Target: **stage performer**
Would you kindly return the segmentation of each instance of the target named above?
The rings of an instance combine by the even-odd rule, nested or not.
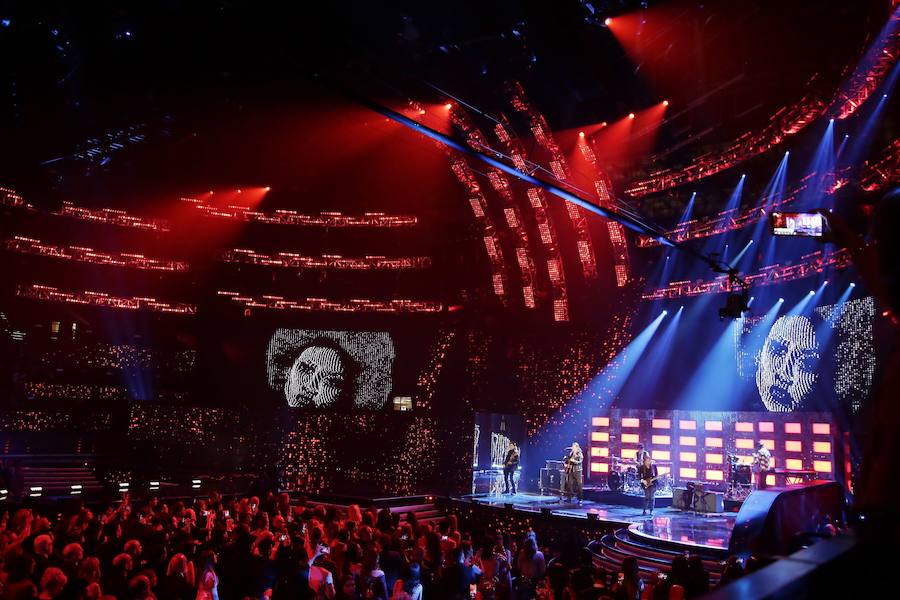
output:
[[[575,441],[568,449],[564,460],[565,464],[565,480],[564,491],[567,501],[571,501],[572,497],[576,497],[579,503],[581,502],[583,489],[583,476],[582,472],[583,454],[579,444]]]
[[[515,475],[519,462],[520,458],[518,447],[515,443],[511,443],[505,457],[503,470],[504,474],[504,481],[505,485],[504,494],[512,493],[514,495],[516,494]]]
[[[770,473],[771,454],[762,441],[758,439],[757,444],[757,449],[754,454],[754,464],[757,475],[757,489],[767,489],[766,477]]]
[[[641,442],[638,446],[635,456],[635,460],[634,464],[639,467],[639,466],[643,465],[645,458],[650,458],[650,452],[647,451]]]
[[[656,465],[652,463],[650,455],[645,453],[642,464],[638,467],[638,477],[644,492],[645,498],[644,510],[641,515],[646,515],[648,509],[651,516],[655,505],[655,496],[657,488],[658,470]]]

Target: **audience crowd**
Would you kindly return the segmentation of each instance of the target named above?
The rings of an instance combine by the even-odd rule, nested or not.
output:
[[[152,499],[138,508],[127,500],[98,513],[84,507],[66,514],[46,515],[24,507],[3,515],[0,525],[0,600],[34,599],[203,600],[285,599],[326,600],[583,600],[659,598],[694,598],[709,590],[710,578],[699,556],[677,556],[668,573],[642,578],[636,559],[626,558],[619,573],[609,573],[593,564],[588,549],[557,554],[540,547],[533,530],[517,539],[501,531],[487,531],[476,537],[459,529],[455,515],[420,523],[414,513],[392,513],[388,510],[310,506],[303,500],[292,503],[287,494],[228,500],[214,494],[189,504]],[[743,575],[744,566],[734,559],[724,568],[723,583]]]

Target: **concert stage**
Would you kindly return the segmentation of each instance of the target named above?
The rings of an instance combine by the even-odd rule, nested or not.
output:
[[[653,515],[642,515],[642,509],[626,504],[586,500],[579,504],[560,500],[558,496],[529,493],[510,495],[470,495],[451,499],[456,509],[467,507],[469,517],[498,528],[513,526],[534,528],[540,540],[586,536],[595,561],[612,572],[619,569],[623,560],[630,556],[637,558],[641,569],[647,574],[668,569],[674,557],[685,552],[700,556],[715,583],[727,556],[735,554],[740,556],[785,554],[799,535],[810,531],[816,514],[843,515],[843,490],[838,483],[826,481],[813,481],[782,487],[775,487],[751,492],[737,512],[704,513],[665,507],[656,508]]]
[[[501,496],[471,495],[455,498],[458,502],[510,511],[515,513],[538,514],[548,517],[597,521],[600,525],[615,529],[628,528],[636,536],[712,550],[727,548],[735,520],[735,513],[722,513],[706,514],[690,512],[657,506],[652,516],[642,514],[642,509],[629,505],[585,500],[581,504],[562,501],[556,495],[544,495],[528,492]]]

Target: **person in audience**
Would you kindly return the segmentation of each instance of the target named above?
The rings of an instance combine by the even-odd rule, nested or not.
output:
[[[129,583],[129,595],[123,597],[133,600],[156,600],[156,596],[152,593],[152,582],[145,574],[138,574]]]
[[[709,592],[710,588],[710,579],[707,571],[699,554],[691,554],[689,560],[688,575],[688,579],[686,587],[686,593],[689,598],[697,598]]]
[[[31,579],[36,564],[30,553],[23,552],[19,547],[7,551],[8,556],[4,556],[4,570],[6,577],[2,591],[2,600],[26,600],[37,598],[38,594],[37,588]]]
[[[44,571],[51,565],[51,557],[53,546],[53,540],[50,535],[45,534],[35,537],[33,545],[33,557],[35,561],[35,567],[32,579],[36,584],[42,581]]]
[[[132,574],[132,555],[123,552],[119,554],[113,559],[110,573],[103,586],[107,592],[117,597],[127,597]]]
[[[734,556],[730,556],[725,562],[720,580],[718,585],[721,587],[744,576],[744,569],[738,557]]]
[[[632,556],[627,556],[622,563],[622,571],[612,589],[613,595],[616,600],[640,600],[644,589],[644,583],[640,577],[639,566],[636,558]]]
[[[593,568],[591,574],[591,583],[590,587],[583,590],[578,590],[578,600],[598,600],[611,597],[611,592],[608,586],[608,579],[607,572],[603,568],[598,566]]]
[[[194,576],[193,563],[189,562],[185,554],[178,553],[169,560],[165,575],[159,585],[158,596],[160,600],[192,600],[195,596]]]
[[[406,567],[406,571],[404,579],[399,579],[395,582],[391,596],[391,600],[422,600],[423,596],[423,586],[421,582],[421,571],[418,563],[413,562]]]
[[[538,548],[536,537],[530,531],[517,558],[516,564],[520,574],[519,591],[519,598],[524,600],[534,596],[537,584],[546,574],[546,563],[544,555]]]
[[[356,585],[356,578],[351,575],[346,575],[341,578],[336,595],[336,600],[362,600],[362,596],[358,593]]]
[[[208,549],[199,557],[200,572],[198,580],[198,586],[196,600],[219,600],[218,589],[218,585],[219,581],[215,571],[217,560],[216,553]]]
[[[68,580],[62,570],[56,567],[47,567],[44,572],[41,579],[41,591],[39,597],[40,600],[51,600],[57,598],[62,592]]]
[[[309,573],[309,585],[315,594],[316,600],[332,600],[336,594],[333,578],[331,571],[318,564],[320,558],[326,555],[329,547],[322,542],[317,542],[316,552],[310,562]],[[374,568],[377,569],[377,553],[375,559],[376,563]],[[387,598],[386,591],[384,597]]]
[[[362,593],[363,597],[369,600],[388,600],[389,597],[384,572],[380,569],[377,550],[373,547],[368,550],[365,553],[357,582],[357,588]]]
[[[529,529],[522,536],[494,528],[471,529],[471,523],[460,524],[456,515],[432,522],[385,511],[316,506],[301,498],[293,506],[289,497],[259,490],[259,496],[227,500],[218,495],[170,504],[153,499],[137,507],[126,500],[109,509],[93,512],[82,506],[51,521],[37,511],[22,509],[0,520],[0,600],[41,598],[67,600],[135,599],[186,600],[244,600],[251,598],[278,600],[526,600],[594,600],[674,597],[697,598],[709,589],[709,576],[699,556],[677,556],[665,577],[648,575],[646,588],[634,560],[623,561],[621,578],[610,588],[606,572],[591,563],[595,557],[581,540],[556,541],[548,548],[540,549],[535,532]],[[732,558],[724,565],[723,584],[742,575],[741,563]],[[824,518],[816,533],[823,535],[832,520]],[[756,559],[750,560],[746,570],[755,569]]]
[[[462,600],[470,597],[472,586],[476,585],[477,573],[474,567],[467,563],[463,548],[458,547],[452,549],[449,556],[449,564],[443,571],[441,575],[443,592],[444,597],[448,600]]]

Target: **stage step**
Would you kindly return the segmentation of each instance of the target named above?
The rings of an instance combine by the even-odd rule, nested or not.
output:
[[[678,555],[683,554],[683,550],[678,550],[650,545],[643,539],[633,535],[629,529],[621,529],[614,532],[616,547],[623,551],[627,551],[633,555],[644,554],[650,557],[656,557],[669,563]],[[724,551],[721,557],[711,557],[703,551],[699,553],[706,569],[712,572],[720,569],[720,564],[727,556]],[[691,550],[695,555],[698,551]]]
[[[97,479],[92,469],[83,463],[75,465],[70,464],[54,466],[45,465],[37,466],[33,465],[23,466],[22,473],[24,484],[24,490],[27,494],[33,487],[40,487],[42,495],[58,493],[69,493],[72,489],[71,485],[80,485],[81,492],[102,490],[103,486]]]
[[[654,577],[656,573],[669,571],[673,559],[684,552],[699,553],[703,561],[704,566],[710,576],[711,585],[715,585],[721,577],[722,562],[726,552],[716,553],[700,548],[686,546],[679,551],[667,544],[654,545],[651,540],[634,536],[628,528],[622,528],[591,543],[589,548],[593,554],[595,564],[612,573],[620,572],[622,563],[627,557],[633,557],[637,560],[642,577],[646,580]]]
[[[400,514],[402,523],[405,519],[405,515],[409,512],[413,512],[416,518],[419,523],[432,523],[441,521],[446,518],[446,512],[437,508],[433,503],[429,504],[422,504],[395,506],[388,507],[391,512]],[[348,505],[330,502],[321,502],[311,501],[310,505],[320,505],[328,507],[333,507],[341,509],[346,509]]]

